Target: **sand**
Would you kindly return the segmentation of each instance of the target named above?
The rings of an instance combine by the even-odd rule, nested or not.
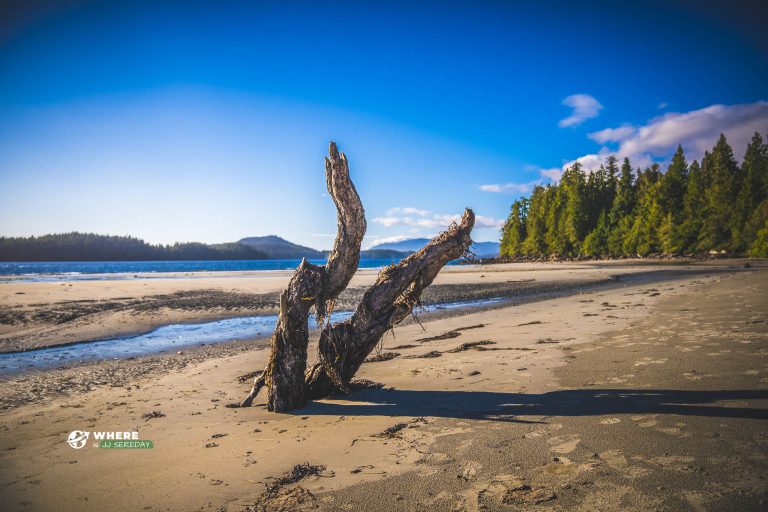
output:
[[[582,289],[563,288],[562,296],[433,318],[400,327],[383,342],[382,352],[398,352],[397,358],[365,364],[358,376],[384,386],[315,402],[290,414],[267,413],[262,394],[252,409],[226,408],[243,397],[249,386],[237,378],[264,365],[268,353],[257,342],[180,361],[176,354],[145,360],[109,364],[125,377],[78,389],[66,389],[11,403],[0,417],[0,476],[4,507],[13,510],[238,510],[254,509],[391,510],[679,510],[763,510],[768,496],[768,360],[768,274],[758,261],[748,270],[739,264],[656,275],[663,280],[600,285],[611,275],[645,271],[638,265],[562,265],[518,271],[513,267],[463,268],[441,276],[440,285],[473,287],[482,280],[583,280]],[[156,445],[150,450],[73,449],[64,441],[71,430],[136,430]],[[318,466],[316,473],[267,491],[270,484],[303,462]],[[61,375],[85,369],[45,372],[29,378],[61,383]],[[0,383],[0,395],[11,395],[8,381]],[[24,393],[24,382],[15,382],[14,393]],[[132,374],[129,367],[145,368],[145,373]],[[144,420],[154,410],[165,415]]]
[[[81,280],[58,282],[27,282],[10,278],[0,280],[0,352],[10,352],[149,332],[156,327],[173,323],[208,321],[240,316],[275,314],[278,306],[278,293],[287,286],[292,271],[268,271],[264,272],[218,272],[137,274],[116,280]],[[650,272],[679,271],[708,267],[708,263],[688,264],[684,262],[649,266],[646,262],[636,261],[619,265],[610,263],[568,264],[526,264],[450,266],[445,268],[422,297],[425,304],[460,300],[515,296],[571,288],[581,285],[602,282],[613,276],[633,275]],[[337,309],[353,309],[368,286],[375,281],[376,269],[364,269],[357,272],[346,291],[340,296]]]

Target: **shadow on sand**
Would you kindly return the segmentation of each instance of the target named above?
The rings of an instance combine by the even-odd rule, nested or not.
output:
[[[333,401],[312,402],[295,413],[300,415],[425,416],[465,419],[476,419],[526,423],[539,422],[537,417],[610,415],[617,414],[672,414],[688,416],[758,419],[768,419],[768,390],[724,390],[702,391],[671,390],[589,389],[562,390],[539,394],[464,391],[423,391],[382,389],[359,391],[347,397],[334,397]],[[760,400],[760,403],[744,404],[748,400]],[[739,401],[734,404],[727,401]]]

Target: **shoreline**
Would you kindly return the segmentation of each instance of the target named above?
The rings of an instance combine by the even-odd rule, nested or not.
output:
[[[290,278],[292,271],[266,271],[254,278],[249,274],[223,277],[206,275],[193,279],[161,280],[45,282],[4,284],[0,289],[0,353],[13,353],[43,348],[142,335],[169,324],[195,324],[241,317],[276,314],[279,293]],[[605,269],[613,269],[619,278],[629,275],[665,271],[720,271],[724,268],[743,268],[743,262],[721,262],[716,265],[654,265],[655,270],[649,270],[649,265],[515,264],[467,267],[455,266],[445,269],[425,292],[423,299],[425,304],[509,297],[531,292],[533,287],[544,290],[588,285],[606,280]],[[349,287],[340,297],[337,307],[346,310],[354,309],[368,286],[375,280],[378,271],[365,269],[357,272]],[[526,279],[518,279],[519,272],[527,273]],[[575,279],[571,276],[575,271],[578,275]]]
[[[121,387],[134,379],[160,375],[205,361],[222,359],[253,350],[262,350],[269,347],[272,332],[268,331],[262,336],[169,349],[141,356],[111,359],[78,361],[51,368],[34,368],[0,376],[0,411],[5,411],[43,399],[69,395],[68,390],[92,390],[91,381],[101,386]],[[619,276],[611,274],[598,279],[563,281],[549,283],[521,282],[529,288],[514,295],[508,295],[498,302],[476,307],[463,307],[452,309],[440,309],[418,314],[419,322],[409,317],[399,325],[398,329],[412,327],[423,322],[431,323],[483,313],[497,311],[580,295],[590,295],[635,286],[669,283],[704,276],[753,271],[729,267],[699,268],[683,270],[677,268],[627,273]],[[455,285],[434,285],[426,290],[436,297],[470,300],[491,298],[488,291],[478,290],[479,283]],[[88,340],[31,349],[24,352],[91,343],[98,340]],[[310,348],[317,342],[317,331],[310,333]],[[354,295],[361,296],[363,291],[358,289]]]

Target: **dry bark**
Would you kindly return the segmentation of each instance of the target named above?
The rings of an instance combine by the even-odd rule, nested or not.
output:
[[[251,390],[240,406],[250,406],[263,385],[269,389],[267,408],[273,411],[286,411],[299,407],[305,403],[304,392],[304,375],[306,368],[308,337],[308,317],[310,310],[314,305],[317,318],[321,321],[325,315],[327,303],[332,305],[338,294],[345,289],[358,267],[361,243],[366,230],[365,211],[349,174],[348,161],[343,153],[339,153],[335,143],[330,142],[329,155],[325,160],[327,189],[337,208],[337,235],[325,266],[317,266],[303,260],[294,274],[287,289],[281,294],[278,321],[272,338],[270,359],[264,372],[255,379]]]
[[[264,372],[254,380],[253,387],[240,406],[249,406],[262,387],[268,387],[267,409],[278,412],[291,410],[302,406],[307,400],[326,396],[336,390],[348,391],[349,382],[386,331],[407,317],[419,303],[420,296],[445,264],[464,255],[472,242],[470,235],[475,220],[471,209],[466,210],[459,224],[454,224],[419,251],[381,271],[376,282],[365,294],[352,317],[344,322],[323,327],[320,335],[318,361],[305,375],[308,343],[308,316],[313,306],[320,326],[337,296],[345,289],[358,267],[362,240],[366,229],[363,205],[350,179],[347,158],[338,152],[335,144],[331,143],[326,165],[327,188],[337,208],[337,235],[326,265],[318,266],[302,261],[281,297],[278,320],[272,339],[270,359]]]
[[[344,322],[326,326],[321,333],[319,344],[319,360],[308,373],[306,381],[307,397],[311,399],[327,396],[336,389],[346,391],[348,384],[359,368],[379,342],[384,333],[411,314],[414,307],[418,305],[421,293],[434,279],[445,264],[464,255],[471,244],[470,233],[474,224],[474,213],[468,208],[464,214],[460,224],[455,224],[427,244],[424,248],[401,261],[382,270],[375,283],[365,294],[352,317]]]

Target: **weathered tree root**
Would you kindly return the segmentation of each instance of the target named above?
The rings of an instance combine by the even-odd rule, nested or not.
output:
[[[466,254],[471,243],[470,233],[474,224],[474,214],[469,208],[465,211],[460,224],[454,224],[419,251],[381,271],[376,282],[365,294],[351,319],[335,325],[327,324],[322,328],[319,346],[319,361],[306,373],[308,337],[308,316],[312,307],[321,326],[328,308],[349,283],[359,264],[360,249],[366,226],[363,206],[350,178],[347,158],[338,152],[335,143],[331,143],[326,164],[327,188],[337,208],[337,235],[326,266],[313,265],[303,260],[292,277],[287,289],[281,294],[278,321],[272,338],[270,359],[264,372],[255,379],[252,389],[240,405],[244,407],[250,406],[262,387],[268,387],[267,409],[279,412],[301,407],[307,400],[327,396],[335,390],[347,391],[349,382],[386,331],[412,313],[422,293],[445,264]]]
[[[459,225],[455,224],[428,243],[425,247],[396,264],[383,269],[380,273],[375,284],[366,292],[352,317],[347,321],[325,327],[321,333],[319,344],[319,360],[308,373],[306,381],[307,398],[314,399],[329,395],[336,389],[346,391],[346,386],[379,342],[384,333],[410,315],[419,301],[422,292],[434,279],[445,264],[464,255],[471,244],[470,233],[474,224],[474,213],[467,208]]]

